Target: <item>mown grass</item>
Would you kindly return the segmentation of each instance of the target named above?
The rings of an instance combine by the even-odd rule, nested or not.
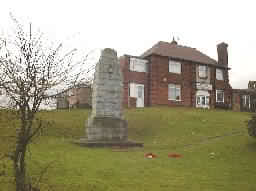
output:
[[[173,190],[182,191],[189,190],[196,191],[200,190],[215,191],[238,191],[242,190],[251,191],[256,190],[255,180],[256,176],[255,162],[256,154],[256,140],[248,136],[245,122],[251,114],[219,110],[203,110],[188,108],[174,108],[158,107],[156,108],[134,109],[127,110],[125,114],[129,125],[129,139],[145,143],[143,148],[118,150],[111,148],[99,149],[85,148],[72,144],[72,140],[84,136],[85,121],[89,114],[89,110],[55,111],[39,113],[43,119],[50,121],[52,125],[44,131],[41,137],[31,145],[28,160],[31,173],[35,178],[47,166],[49,166],[42,180],[41,189],[50,187],[57,191],[69,190],[112,191],[131,190],[138,191]],[[8,168],[6,176],[0,178],[0,190],[11,190],[12,186],[9,182],[11,178],[11,165],[7,163]],[[10,140],[2,139],[0,143],[0,153],[7,152],[11,148],[6,145],[11,145]],[[5,121],[1,126],[0,131],[1,135],[10,133],[9,121]],[[148,152],[152,152],[158,156],[153,159],[148,159],[143,156]],[[168,158],[169,153],[180,153],[182,158]]]

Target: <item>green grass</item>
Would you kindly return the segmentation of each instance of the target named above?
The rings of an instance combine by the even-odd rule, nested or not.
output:
[[[129,125],[129,139],[144,143],[144,148],[128,149],[119,151],[109,148],[100,148],[96,149],[80,147],[71,143],[71,141],[84,135],[84,124],[89,114],[89,110],[58,111],[44,112],[39,114],[44,118],[54,123],[45,131],[38,141],[32,144],[30,148],[31,152],[28,156],[29,166],[32,176],[39,175],[41,169],[50,164],[50,165],[43,179],[42,189],[50,186],[54,191],[76,190],[103,191],[144,191],[166,190],[183,191],[191,190],[196,191],[202,190],[213,191],[252,191],[256,190],[255,180],[256,176],[255,162],[256,154],[256,140],[248,136],[245,121],[249,119],[250,114],[246,113],[217,110],[203,110],[188,108],[178,108],[156,107],[158,108],[133,109],[127,110],[125,114]],[[11,167],[9,162],[7,177],[0,177],[0,190],[11,190],[12,186],[8,182],[11,178]],[[0,141],[0,153],[8,151],[11,140],[4,139]],[[10,134],[11,130],[7,121],[1,123],[0,134]],[[153,159],[148,159],[143,156],[148,152],[152,152],[158,156]],[[182,158],[168,158],[168,153],[177,153],[182,154]],[[214,152],[214,158],[210,155]]]

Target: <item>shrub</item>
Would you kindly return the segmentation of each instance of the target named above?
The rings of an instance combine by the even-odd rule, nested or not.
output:
[[[216,103],[215,106],[216,108],[221,109],[227,109],[225,110],[231,109],[230,105],[225,103]]]
[[[256,138],[256,114],[253,114],[251,118],[248,122],[248,126],[247,124],[248,128],[248,134],[251,136]]]

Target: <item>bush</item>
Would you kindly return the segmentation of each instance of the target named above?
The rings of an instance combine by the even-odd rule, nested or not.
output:
[[[252,115],[252,117],[248,122],[248,134],[251,136],[256,138],[256,114]]]
[[[216,103],[215,106],[215,108],[222,109],[227,109],[225,110],[231,109],[230,105],[225,103]]]

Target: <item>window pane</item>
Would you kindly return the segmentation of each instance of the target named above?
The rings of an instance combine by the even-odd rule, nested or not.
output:
[[[216,69],[216,79],[219,80],[223,80],[223,70],[220,69]]]
[[[199,96],[197,96],[197,103],[198,105],[201,104],[201,97]]]
[[[173,100],[175,100],[175,85],[173,84],[169,84],[168,87],[168,99]]]
[[[210,100],[209,102],[210,99],[209,96],[206,96],[206,105],[209,105]]]
[[[175,90],[176,94],[176,100],[180,100],[181,98],[181,97],[180,93],[181,95],[180,90],[180,85],[176,85],[176,92]]]
[[[175,97],[176,95],[176,100],[180,100],[180,89],[176,89],[175,94],[176,92]]]
[[[206,103],[205,96],[203,96],[201,97],[202,101],[202,105],[205,105]]]
[[[145,63],[141,63],[137,62],[138,63],[134,63],[134,71],[141,72],[146,72],[145,67]]]
[[[243,94],[242,99],[243,106],[245,106],[249,105],[250,99],[249,101],[250,97],[249,95],[244,95]]]
[[[133,71],[142,72],[146,72],[146,67],[147,63],[146,65],[147,61],[146,60],[135,58],[130,58],[130,70]]]
[[[174,100],[175,100],[175,89],[173,88],[169,88],[168,95],[169,93],[168,97],[169,99]]]
[[[203,78],[207,77],[207,66],[199,65],[199,77]]]
[[[143,96],[143,90],[144,90],[142,86],[138,86],[138,98],[142,98]]]
[[[217,91],[216,94],[216,101],[219,102],[224,102],[224,92],[221,90],[215,90]]]
[[[168,99],[171,100],[180,100],[181,98],[180,85],[170,84],[168,86]]]
[[[170,60],[169,63],[169,72],[176,73],[180,74],[181,72],[181,63],[174,61]]]
[[[223,99],[223,95],[220,91],[217,96],[218,97],[218,101],[222,102]]]
[[[132,83],[130,83],[130,97],[137,97],[136,90],[136,84]]]
[[[134,71],[134,63],[132,59],[130,59],[130,71]]]

